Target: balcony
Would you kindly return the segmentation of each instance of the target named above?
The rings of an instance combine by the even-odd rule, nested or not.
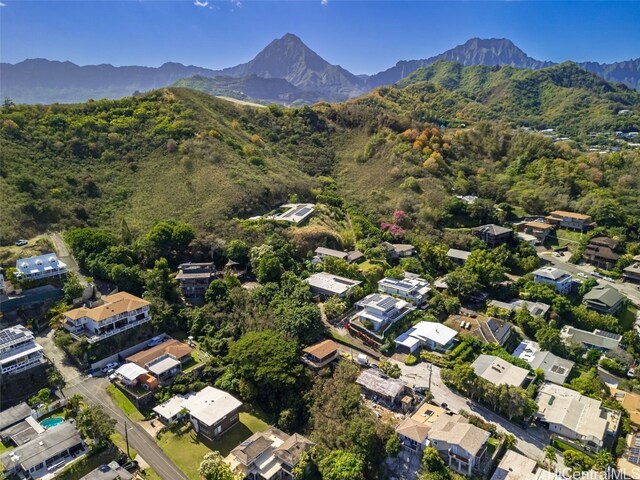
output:
[[[101,333],[96,334],[96,332],[91,331],[86,328],[78,332],[72,333],[75,338],[79,340],[83,336],[87,338],[87,339],[90,344],[94,344],[105,339],[113,336],[136,327],[150,321],[150,317],[147,316],[141,320],[125,324],[121,327],[108,330]]]

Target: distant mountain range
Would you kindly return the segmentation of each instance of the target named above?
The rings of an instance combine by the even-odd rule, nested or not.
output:
[[[436,56],[421,60],[399,61],[395,66],[374,75],[355,75],[340,66],[330,64],[304,44],[301,39],[291,33],[274,40],[249,62],[221,70],[214,70],[177,63],[166,63],[158,68],[134,66],[118,67],[107,65],[79,66],[73,63],[36,59],[26,60],[16,64],[0,63],[0,96],[12,98],[16,103],[68,103],[84,101],[90,98],[117,98],[174,84],[199,89],[212,94],[287,104],[310,103],[321,100],[340,101],[360,95],[376,87],[396,83],[421,68],[442,60],[457,62],[465,66],[477,65],[494,66],[509,65],[516,68],[537,70],[551,66],[552,62],[533,59],[507,39],[471,39],[465,43]],[[640,58],[634,60],[605,64],[586,62],[577,65],[611,82],[622,83],[634,89],[640,88]]]

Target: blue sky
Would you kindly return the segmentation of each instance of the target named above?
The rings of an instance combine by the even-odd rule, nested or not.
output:
[[[373,73],[387,68],[402,59],[426,58],[462,43],[472,37],[504,37],[510,39],[532,57],[542,60],[561,61],[565,60],[610,62],[640,57],[640,2],[555,2],[486,2],[366,1],[314,0],[293,2],[228,0],[218,2],[202,0],[166,1],[36,1],[0,0],[0,60],[13,63],[29,58],[45,58],[71,61],[82,65],[102,63],[157,66],[169,60],[211,68],[220,68],[248,61],[271,40],[289,32],[297,34],[311,48],[332,63],[339,64],[355,73]]]

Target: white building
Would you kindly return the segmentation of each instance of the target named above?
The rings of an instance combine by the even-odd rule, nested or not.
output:
[[[383,333],[388,327],[408,314],[416,308],[405,301],[383,294],[370,294],[358,302],[354,305],[357,310],[355,317],[368,329],[378,334]],[[365,326],[370,323],[371,329]]]
[[[542,423],[548,425],[549,431],[573,440],[579,440],[591,447],[602,448],[606,434],[616,432],[620,416],[619,413],[602,407],[600,401],[582,395],[578,392],[549,382],[544,382],[540,388],[536,401],[540,410],[536,415]]]
[[[571,291],[573,284],[572,276],[566,271],[553,267],[544,267],[536,270],[533,273],[535,283],[539,283],[548,284],[554,287],[559,294],[564,295]]]
[[[65,275],[67,272],[67,268],[66,264],[57,259],[56,253],[48,253],[43,255],[16,260],[16,270],[15,275],[17,280],[36,280],[45,278]]]
[[[452,347],[454,339],[457,335],[457,331],[439,323],[435,322],[431,322],[421,321],[397,337],[395,341],[397,351],[401,353],[412,353],[421,347],[425,347],[431,350],[445,351]]]
[[[508,450],[505,454],[497,468],[493,474],[490,480],[555,480],[557,476],[553,473],[540,467],[536,461],[528,458],[512,450]]]
[[[409,302],[418,307],[420,307],[426,303],[431,288],[428,281],[414,274],[405,271],[404,279],[400,280],[392,278],[386,277],[378,282],[378,290],[383,293],[398,297]]]
[[[334,296],[344,297],[356,286],[361,284],[362,282],[335,275],[325,272],[319,272],[308,277],[305,281],[310,287],[313,294],[320,295],[325,297]]]
[[[481,378],[495,385],[505,385],[517,387],[522,387],[530,372],[524,368],[518,367],[497,356],[481,354],[471,365],[476,375]]]
[[[126,292],[119,292],[114,294],[102,297],[102,304],[92,308],[82,307],[71,310],[64,313],[64,328],[77,337],[86,336],[90,343],[95,343],[120,333],[139,326],[150,321],[149,302]]]
[[[0,330],[0,374],[7,375],[15,374],[42,364],[46,362],[43,352],[43,348],[35,342],[32,332],[23,326],[18,325]]]
[[[280,207],[281,212],[270,216],[264,217],[266,218],[275,220],[291,222],[295,224],[299,224],[303,222],[313,214],[315,208],[315,204],[285,204]]]

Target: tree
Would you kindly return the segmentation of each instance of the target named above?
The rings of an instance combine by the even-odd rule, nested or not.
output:
[[[594,278],[590,278],[586,280],[579,286],[578,291],[580,297],[584,297],[584,295],[585,295],[593,289],[593,287],[597,286],[598,284],[597,280],[593,279]]]
[[[392,457],[396,457],[399,452],[401,447],[401,443],[397,435],[393,433],[388,439],[385,445],[385,450],[386,454]]]
[[[499,248],[492,250],[473,250],[465,262],[463,269],[477,275],[479,282],[485,286],[492,286],[502,281],[506,278],[505,274],[504,259],[500,258]]]
[[[266,254],[258,261],[258,267],[255,273],[258,281],[262,284],[270,282],[278,282],[284,271],[284,270],[280,261],[274,254]]]
[[[346,302],[342,299],[337,296],[333,296],[326,301],[323,306],[324,311],[327,318],[331,320],[335,319],[344,313],[348,309]]]
[[[421,461],[423,468],[423,472],[419,480],[451,480],[451,474],[438,452],[434,447],[427,447],[423,453]]]
[[[378,365],[381,371],[386,375],[392,378],[399,378],[402,374],[400,367],[396,364],[391,362],[384,359],[381,359]]]
[[[594,470],[599,471],[605,471],[609,467],[615,465],[615,460],[611,452],[606,450],[602,450],[595,455],[595,461],[593,466]]]
[[[334,450],[320,460],[318,466],[323,480],[356,480],[364,478],[364,463],[362,459],[353,453],[343,450]]]
[[[542,350],[549,351],[557,355],[561,355],[565,350],[564,344],[560,336],[560,331],[543,323],[542,323],[536,332],[535,337],[539,344]]]
[[[292,300],[279,302],[274,308],[274,312],[277,322],[277,330],[286,337],[297,340],[301,345],[308,345],[316,341],[325,329],[320,317],[320,311],[317,305],[298,303]]]
[[[446,280],[448,289],[452,294],[463,297],[474,292],[478,289],[478,276],[475,274],[463,268],[458,268],[447,275]]]
[[[200,464],[198,471],[203,480],[239,480],[240,476],[236,475],[231,471],[229,466],[225,462],[219,451],[213,451],[206,454]]]
[[[53,387],[57,389],[61,390],[66,384],[65,380],[61,373],[58,369],[54,369],[49,372],[48,378],[48,383]]]
[[[259,332],[250,332],[230,344],[227,359],[234,377],[243,383],[240,393],[245,399],[257,398],[262,401],[272,410],[284,408],[295,394],[295,386],[300,380],[304,371],[298,356],[298,346],[295,341],[287,340],[276,332],[267,330]]]
[[[553,446],[549,445],[545,447],[544,452],[544,462],[550,467],[552,467],[557,461],[557,455],[556,450]]]
[[[227,306],[229,299],[229,288],[227,282],[222,279],[217,279],[212,281],[208,287],[204,297],[205,302],[215,304],[221,306]]]
[[[226,253],[226,257],[242,265],[247,265],[249,258],[249,248],[247,244],[241,240],[231,240],[227,246]]]
[[[94,405],[96,406],[84,406],[78,415],[77,420],[79,427],[84,430],[85,434],[93,439],[96,445],[104,445],[109,441],[111,436],[115,433],[115,427],[117,420],[110,418],[102,406]]]
[[[77,275],[73,272],[68,272],[65,282],[63,287],[64,299],[67,303],[71,303],[82,295],[83,288]]]
[[[67,404],[65,407],[65,418],[75,418],[78,414],[82,405],[83,399],[81,395],[76,394],[71,397],[67,399]]]
[[[504,438],[504,443],[505,447],[507,450],[514,449],[518,442],[517,438],[514,435],[510,434],[506,434]]]

